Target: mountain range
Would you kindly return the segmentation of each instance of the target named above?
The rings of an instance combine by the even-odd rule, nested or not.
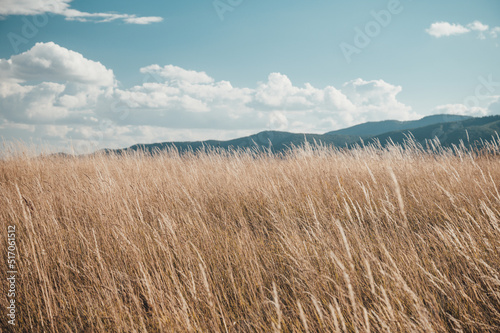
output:
[[[403,143],[411,134],[415,141],[425,146],[426,141],[437,138],[443,147],[449,147],[453,145],[458,145],[462,141],[467,144],[481,145],[481,141],[491,141],[493,137],[498,138],[497,133],[500,133],[500,116],[492,116],[476,118],[467,116],[453,115],[431,115],[418,120],[408,121],[402,121],[390,120],[364,123],[343,129],[320,134],[314,134],[294,133],[278,131],[264,131],[250,136],[224,141],[211,140],[187,142],[168,142],[148,144],[138,144],[125,149],[107,150],[118,153],[129,151],[143,150],[149,152],[175,147],[179,152],[194,151],[208,147],[227,149],[250,148],[262,149],[267,148],[274,152],[284,151],[292,146],[299,146],[307,142],[311,144],[318,143],[340,147],[351,147],[357,144],[364,144],[377,141],[384,145],[390,140],[395,143]]]

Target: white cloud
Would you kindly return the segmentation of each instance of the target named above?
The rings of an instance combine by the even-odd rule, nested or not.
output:
[[[461,25],[447,22],[436,22],[431,24],[431,26],[425,31],[430,35],[439,38],[445,36],[459,35],[466,33],[470,31],[469,29]]]
[[[480,117],[485,116],[489,114],[489,110],[487,108],[479,107],[469,107],[463,104],[448,104],[442,105],[436,107],[432,110],[432,114],[446,114],[463,115],[476,117]]]
[[[0,89],[9,91],[9,94],[4,93],[0,102],[0,106],[3,111],[4,117],[11,120],[29,123],[41,123],[53,121],[67,116],[68,112],[66,108],[59,106],[55,103],[57,98],[64,90],[65,86],[61,84],[49,82],[44,82],[35,86],[23,86],[16,84],[0,83]],[[11,87],[4,87],[9,84]]]
[[[478,37],[478,39],[486,39],[484,32],[488,31],[489,27],[489,26],[484,24],[477,20],[467,25],[468,28],[473,31],[477,31],[479,32]]]
[[[142,17],[130,16],[124,19],[124,20],[126,23],[133,24],[148,25],[146,24],[157,23],[163,21],[163,18],[161,17],[154,17],[156,16],[150,17]]]
[[[68,133],[71,129],[69,126],[61,125],[45,125],[39,127],[43,132],[46,136],[55,138],[64,139]]]
[[[0,15],[36,15],[46,13],[61,13],[69,8],[69,3],[73,0],[0,0]]]
[[[54,122],[77,123],[86,123],[91,121],[88,115],[93,114],[94,110],[97,106],[98,100],[106,96],[106,90],[96,86],[77,84],[69,82],[63,84],[52,82],[44,82],[32,85],[9,82],[0,82],[0,119],[4,118],[8,120],[29,124],[48,124]]]
[[[67,20],[74,20],[84,22],[109,22],[117,20],[121,20],[130,24],[147,24],[160,22],[164,19],[156,16],[148,17],[138,17],[135,15],[111,13],[92,13],[82,12],[69,7],[72,0],[0,0],[0,16],[19,15],[37,15],[47,13],[61,15],[65,16]]]
[[[169,65],[162,67],[158,65],[151,65],[140,69],[141,73],[146,74],[151,74],[155,79],[162,78],[171,81],[182,82],[194,84],[203,83],[210,83],[214,82],[214,79],[210,77],[204,72],[198,72],[191,70],[186,70],[177,66]]]
[[[349,111],[353,111],[355,107],[351,101],[339,90],[332,86],[328,86],[323,89],[316,88],[307,82],[303,87],[295,87],[286,75],[279,73],[271,73],[268,77],[268,81],[259,83],[255,91],[252,103],[254,107],[266,110],[281,109],[285,109],[289,111],[312,110],[325,110],[336,111],[340,110]]]
[[[473,22],[468,24],[467,27],[471,30],[475,31],[479,31],[483,32],[488,30],[489,28],[489,26],[484,24],[477,20]]]
[[[0,73],[3,80],[8,80],[18,82],[43,80],[48,81],[69,81],[102,86],[112,86],[114,82],[114,78],[113,71],[108,69],[99,62],[92,61],[85,58],[79,53],[64,48],[52,42],[46,43],[38,43],[29,50],[21,54],[12,56],[10,59],[0,59]]]
[[[344,84],[342,90],[354,105],[356,111],[350,113],[356,115],[357,119],[363,119],[363,121],[385,119],[394,119],[405,120],[414,119],[419,116],[412,112],[410,107],[405,105],[397,100],[397,95],[402,91],[402,87],[393,85],[381,80],[376,80],[366,81],[359,78]]]
[[[481,99],[482,102],[477,105],[472,106],[463,104],[451,104],[441,105],[434,108],[432,113],[451,114],[466,115],[476,117],[480,117],[494,115],[500,115],[500,95],[492,95],[486,96],[482,96]]]
[[[308,83],[298,87],[283,73],[271,73],[266,81],[258,83],[255,87],[234,87],[229,81],[217,81],[202,71],[187,70],[173,65],[162,66],[152,65],[139,69],[145,76],[142,84],[129,88],[118,88],[112,71],[98,62],[87,59],[82,55],[53,43],[39,43],[25,53],[0,60],[0,123],[8,123],[10,127],[24,125],[35,126],[35,131],[20,131],[19,135],[42,138],[63,144],[71,139],[80,144],[92,142],[101,147],[124,146],[139,142],[150,142],[185,139],[207,139],[220,132],[217,137],[225,139],[236,133],[249,134],[268,129],[315,132],[325,132],[362,122],[389,118],[402,120],[418,118],[409,107],[396,99],[402,88],[380,80],[367,81],[362,79],[351,80],[338,88],[332,86],[316,87]]]
[[[495,27],[490,30],[490,34],[492,38],[497,38],[500,34],[500,27]]]
[[[448,36],[457,35],[462,35],[473,31],[477,33],[477,39],[486,39],[487,33],[493,38],[497,38],[498,35],[500,35],[500,27],[493,27],[491,28],[487,25],[477,20],[476,20],[464,26],[459,24],[444,22],[436,22],[432,24],[429,28],[425,30],[428,34],[437,38]]]
[[[286,75],[283,75],[279,73],[271,73],[268,77],[268,82],[259,84],[256,94],[256,100],[261,103],[272,107],[278,107],[282,105],[286,101],[286,97],[290,94],[291,95],[298,91],[298,89],[293,87],[291,82]]]
[[[100,63],[85,58],[80,54],[62,47],[54,43],[38,43],[29,50],[21,54],[13,56],[9,59],[0,59],[0,117],[13,121],[29,123],[47,123],[64,119],[78,119],[83,114],[91,112],[96,105],[99,99],[111,92],[115,83],[113,72]]]
[[[269,116],[268,126],[270,129],[277,130],[286,130],[288,127],[288,120],[284,112],[278,111],[273,111]]]

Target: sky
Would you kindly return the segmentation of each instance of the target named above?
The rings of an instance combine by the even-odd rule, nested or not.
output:
[[[430,114],[458,114],[481,116],[500,114],[500,0],[387,1],[293,0],[157,0],[130,1],[64,0],[0,0],[0,136],[6,142],[19,141],[45,145],[56,151],[90,151],[102,148],[118,148],[140,143],[236,138],[266,130],[315,133],[322,133],[368,121],[417,119]]]

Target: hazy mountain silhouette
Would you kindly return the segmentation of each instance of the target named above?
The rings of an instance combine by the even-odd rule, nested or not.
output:
[[[452,145],[458,145],[461,140],[466,144],[471,144],[480,145],[482,140],[491,141],[493,137],[497,137],[497,133],[500,133],[500,116],[488,116],[490,117],[472,118],[461,121],[449,122],[420,127],[409,130],[399,131],[394,131],[371,137],[368,141],[378,140],[382,143],[386,143],[390,139],[396,143],[400,143],[404,141],[410,133],[418,143],[425,144],[426,140],[438,138],[442,146],[448,147]]]
[[[175,147],[180,151],[184,151],[191,150],[195,151],[204,147],[213,147],[226,149],[247,148],[256,148],[258,149],[269,148],[273,151],[282,151],[294,145],[298,146],[303,144],[307,141],[311,144],[322,142],[326,144],[331,144],[338,146],[350,145],[356,143],[359,139],[359,137],[343,135],[327,134],[304,134],[276,131],[265,131],[249,136],[226,141],[209,140],[205,141],[183,142],[169,142],[149,144],[140,144],[129,147],[125,150],[138,150],[140,149],[151,152],[155,150],[161,150],[170,147]]]
[[[480,145],[482,140],[491,141],[493,136],[497,137],[496,133],[500,133],[500,116],[493,116],[478,118],[454,115],[435,115],[412,121],[397,121],[391,120],[365,123],[344,129],[321,134],[305,134],[275,131],[264,131],[250,136],[224,141],[211,140],[188,142],[168,142],[148,144],[138,144],[124,149],[104,150],[108,152],[118,152],[142,150],[149,152],[171,148],[177,148],[179,152],[194,151],[206,148],[237,149],[244,149],[249,148],[262,150],[269,149],[274,152],[283,151],[293,146],[299,146],[307,142],[311,144],[318,143],[340,147],[351,147],[355,145],[377,141],[384,145],[390,140],[395,143],[403,143],[409,135],[413,136],[414,140],[424,145],[427,140],[438,138],[442,145],[446,147],[459,144],[461,140],[467,144]]]
[[[439,114],[441,115],[431,115],[418,120],[408,121],[386,120],[385,121],[369,122],[364,123],[350,127],[326,133],[327,134],[331,134],[352,135],[362,137],[367,137],[374,136],[389,132],[400,131],[422,127],[440,123],[460,121],[472,118],[468,116]]]

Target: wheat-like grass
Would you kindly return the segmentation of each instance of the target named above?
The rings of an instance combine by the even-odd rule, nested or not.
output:
[[[94,331],[119,332],[291,332],[298,331],[371,332],[500,332],[500,212],[498,144],[490,143],[481,151],[458,147],[447,149],[432,141],[427,149],[411,142],[403,146],[374,144],[347,151],[318,145],[295,148],[282,155],[252,151],[208,151],[181,155],[173,150],[155,154],[91,155],[82,157],[32,156],[22,152],[3,156],[0,166],[0,219],[3,232],[1,244],[5,248],[7,225],[16,225],[19,251],[17,295],[17,323],[19,331],[42,332]],[[10,329],[2,313],[1,329]],[[2,296],[6,293],[6,284],[2,283]],[[5,282],[6,267],[0,273]],[[8,305],[2,297],[2,309]]]

